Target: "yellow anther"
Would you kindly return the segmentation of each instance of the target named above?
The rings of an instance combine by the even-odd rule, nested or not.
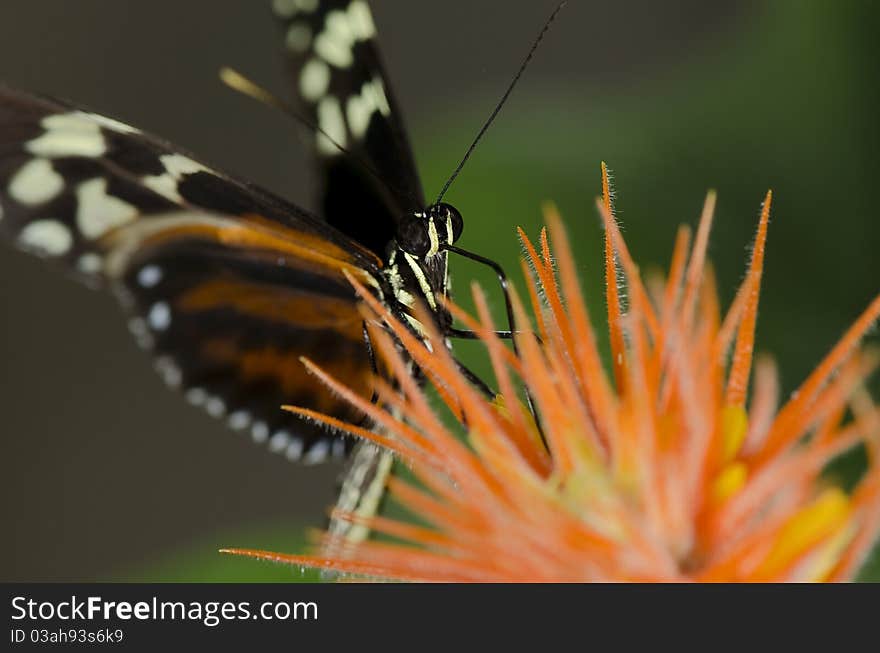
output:
[[[783,568],[807,554],[820,553],[830,544],[832,550],[840,551],[839,541],[834,545],[849,516],[850,510],[850,502],[848,497],[839,487],[825,489],[811,504],[804,508],[781,529],[774,546],[761,566],[762,571],[773,576]],[[824,560],[823,568],[829,568],[829,560]],[[823,549],[809,550],[821,544]]]
[[[741,407],[733,405],[726,405],[722,412],[722,434],[723,440],[722,463],[732,462],[741,448],[746,435],[748,424],[747,416],[745,410]]]
[[[729,464],[723,469],[714,482],[712,489],[712,496],[718,502],[723,501],[730,497],[741,489],[745,483],[748,477],[748,469],[744,463],[738,462]]]

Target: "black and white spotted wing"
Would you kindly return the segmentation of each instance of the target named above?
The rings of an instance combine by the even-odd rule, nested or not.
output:
[[[395,235],[398,222],[404,216],[425,210],[425,202],[411,149],[399,110],[385,72],[376,42],[376,27],[366,0],[273,0],[273,10],[283,26],[285,52],[294,89],[308,117],[353,156],[345,155],[323,135],[315,134],[316,150],[322,172],[321,200],[325,218],[331,223],[374,252],[382,252]],[[382,181],[365,171],[362,162],[371,167]]]
[[[157,369],[169,385],[181,388],[189,401],[287,456],[315,463],[346,448],[343,442],[279,409],[282,404],[294,403],[357,422],[350,408],[308,378],[298,358],[307,356],[368,397],[371,362],[363,340],[362,322],[345,270],[379,290],[382,262],[376,256],[329,225],[281,199],[212,170],[165,143],[117,121],[55,101],[0,87],[0,234],[23,249],[62,264],[86,282],[116,290],[130,316],[130,327],[141,344],[154,351]]]

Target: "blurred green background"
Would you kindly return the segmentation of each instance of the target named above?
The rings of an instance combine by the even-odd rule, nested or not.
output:
[[[585,289],[597,315],[602,307],[602,234],[592,201],[599,191],[599,162],[604,159],[614,171],[618,212],[630,247],[643,269],[666,268],[677,223],[695,224],[707,189],[718,189],[718,207],[710,250],[726,304],[742,276],[762,197],[772,187],[774,200],[758,330],[758,349],[776,356],[785,390],[792,391],[880,288],[880,212],[873,203],[880,166],[880,86],[877,82],[879,4],[867,1],[681,2],[599,2],[572,0],[502,114],[447,197],[465,214],[464,247],[484,253],[517,271],[516,224],[534,236],[541,226],[540,203],[550,198],[558,204],[575,243]],[[112,301],[74,285],[26,257],[4,248],[0,254],[0,382],[2,494],[0,512],[8,536],[0,543],[0,579],[297,580],[299,571],[216,556],[219,546],[252,546],[293,551],[302,545],[305,529],[321,527],[339,468],[297,468],[239,440],[165,391],[128,337]],[[260,2],[151,2],[5,0],[0,7],[0,80],[66,97],[169,138],[211,162],[308,206],[312,201],[305,149],[288,120],[225,90],[216,81],[216,68],[229,63],[278,91],[285,89],[272,17]],[[397,97],[404,110],[429,198],[437,192],[502,91],[554,2],[449,2],[372,2]],[[491,279],[476,267],[457,260],[452,267],[460,298],[473,278],[494,289]],[[868,577],[880,578],[877,562]]]

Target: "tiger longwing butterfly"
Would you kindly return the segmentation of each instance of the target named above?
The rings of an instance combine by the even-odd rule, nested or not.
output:
[[[167,384],[182,391],[188,401],[289,458],[314,463],[349,452],[352,443],[280,409],[281,404],[296,404],[356,423],[360,416],[308,376],[299,358],[307,357],[366,397],[374,365],[356,297],[345,275],[351,274],[418,329],[408,310],[419,300],[431,308],[438,327],[452,335],[451,319],[436,296],[448,292],[447,250],[469,254],[452,247],[463,229],[461,214],[441,200],[459,167],[435,203],[426,204],[396,101],[388,85],[375,40],[376,28],[365,0],[274,0],[271,7],[281,24],[294,87],[307,124],[313,125],[321,183],[321,218],[263,190],[215,170],[169,144],[128,125],[57,100],[0,87],[0,234],[22,249],[61,264],[83,282],[115,291],[129,317],[129,327],[140,345],[154,353],[156,369]],[[391,459],[370,445],[360,445],[342,492],[340,507],[350,510],[377,502]]]

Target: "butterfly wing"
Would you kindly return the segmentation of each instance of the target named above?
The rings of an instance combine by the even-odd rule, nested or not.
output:
[[[395,235],[397,222],[403,215],[423,210],[425,203],[410,144],[377,47],[375,23],[365,0],[275,0],[272,7],[284,30],[285,54],[296,93],[309,118],[352,155],[345,155],[321,133],[315,134],[316,150],[321,168],[323,213],[328,222],[374,252],[383,252]],[[367,165],[376,175],[365,171]]]
[[[306,375],[299,358],[305,355],[368,397],[371,363],[363,337],[362,319],[345,272],[378,289],[380,260],[320,220],[272,195],[216,172],[167,144],[119,122],[55,101],[0,87],[0,234],[23,249],[62,264],[87,283],[114,289],[130,315],[130,327],[140,344],[154,351],[157,369],[168,384],[184,391],[188,400],[277,451],[312,463],[343,452],[346,445],[322,430],[280,410],[282,403],[299,404],[356,422],[360,416]]]

